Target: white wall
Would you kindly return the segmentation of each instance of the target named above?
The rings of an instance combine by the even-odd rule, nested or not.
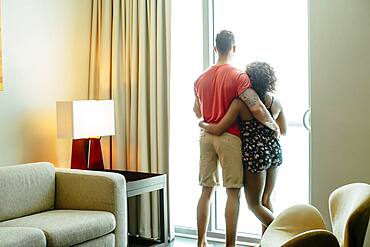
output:
[[[329,194],[335,189],[345,184],[355,182],[365,182],[370,183],[370,0],[310,0],[309,4],[310,12],[310,45],[311,71],[312,143],[312,159],[311,182],[312,202],[324,215],[329,225],[328,200]],[[370,246],[368,229],[367,240],[364,246]]]
[[[2,0],[2,9],[4,91],[0,92],[0,164],[9,164],[38,161],[50,161],[59,166],[69,167],[71,144],[70,140],[57,140],[56,135],[56,123],[55,102],[59,100],[87,99],[87,89],[89,52],[88,48],[90,29],[90,0]]]

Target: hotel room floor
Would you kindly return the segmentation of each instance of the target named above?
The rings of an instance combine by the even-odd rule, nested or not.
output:
[[[198,240],[194,239],[179,237],[175,237],[175,238],[169,245],[169,247],[192,247],[196,246]],[[214,246],[212,247],[223,247],[226,245],[221,243],[220,243],[208,242]]]

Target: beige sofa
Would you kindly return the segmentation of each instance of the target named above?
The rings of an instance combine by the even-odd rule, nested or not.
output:
[[[127,215],[126,184],[125,179],[122,175],[106,172],[76,170],[55,168],[51,163],[32,163],[12,166],[0,167],[0,246],[9,247],[72,246],[97,246],[101,247],[108,246],[127,246]]]

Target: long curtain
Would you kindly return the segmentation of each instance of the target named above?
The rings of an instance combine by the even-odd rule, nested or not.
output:
[[[103,140],[104,158],[106,166],[108,160],[114,169],[158,173],[168,173],[169,163],[169,93],[170,39],[170,0],[92,0],[91,21],[89,95],[89,99],[115,99],[116,132],[114,136]],[[129,200],[129,232],[146,237],[159,237],[157,193],[152,193]]]
[[[2,24],[1,7],[1,0],[0,1],[0,91],[4,90],[3,89],[3,76],[2,55]]]

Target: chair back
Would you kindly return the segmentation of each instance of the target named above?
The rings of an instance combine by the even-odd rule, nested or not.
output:
[[[261,247],[291,246],[289,243],[291,239],[308,231],[313,230],[326,230],[325,224],[319,211],[314,207],[310,205],[296,205],[292,206],[285,210],[276,217],[268,227],[262,237],[261,242]],[[298,239],[292,240],[298,246],[304,242],[304,239],[311,239],[312,234],[307,235],[309,236],[302,236]],[[327,247],[331,247],[331,245],[327,245]],[[307,241],[311,244],[313,242]]]
[[[335,236],[329,231],[325,230],[318,229],[316,230],[310,230],[295,236],[288,241],[284,243],[281,247],[335,247],[339,247],[339,244]]]
[[[365,183],[353,183],[341,187],[332,192],[329,198],[329,209],[333,233],[337,238],[341,247],[354,247],[363,246],[365,236],[368,225],[370,212],[370,185]]]

